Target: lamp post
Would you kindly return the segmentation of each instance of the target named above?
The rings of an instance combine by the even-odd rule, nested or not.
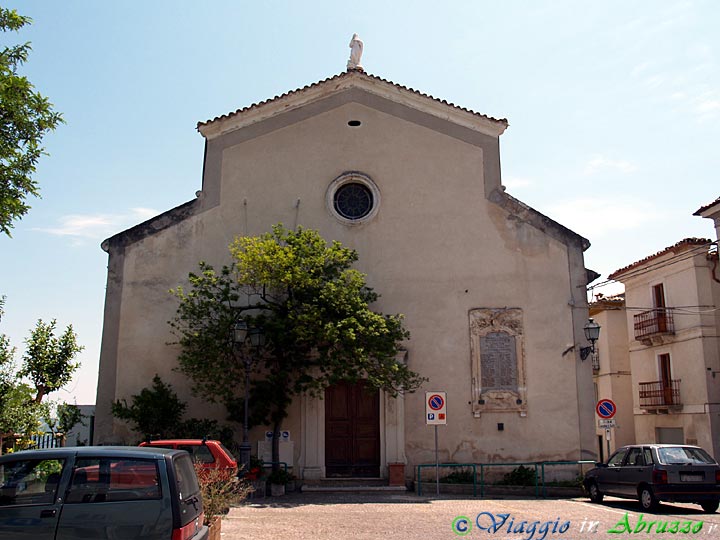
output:
[[[264,345],[264,334],[261,328],[253,327],[249,327],[246,321],[242,319],[238,319],[233,328],[233,341],[234,345],[241,355],[244,366],[245,375],[244,396],[243,438],[240,447],[240,462],[246,474],[249,469],[251,446],[249,440],[249,395],[250,375],[255,355],[258,349]],[[250,350],[245,349],[249,345]]]
[[[599,337],[601,327],[591,318],[589,318],[588,321],[584,327],[584,331],[586,339],[591,343],[591,347],[584,347],[580,349],[580,357],[583,362],[591,353],[595,354],[595,343]]]

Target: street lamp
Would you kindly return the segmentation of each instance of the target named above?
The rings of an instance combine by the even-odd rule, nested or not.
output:
[[[248,332],[248,326],[246,321],[239,319],[235,324],[233,328],[233,340],[236,345],[241,346],[245,342]]]
[[[255,354],[259,348],[263,346],[265,341],[265,337],[261,328],[253,327],[249,327],[246,321],[242,319],[238,319],[233,328],[233,342],[237,350],[239,351],[243,361],[245,373],[244,398],[243,438],[240,448],[240,462],[246,474],[249,469],[251,446],[249,440],[249,397],[250,375]],[[249,341],[250,352],[245,348]]]
[[[580,350],[580,356],[583,361],[591,354],[589,353],[595,353],[595,343],[599,337],[601,327],[591,318],[589,318],[588,321],[584,327],[584,331],[586,339],[591,343],[591,347],[582,347]]]

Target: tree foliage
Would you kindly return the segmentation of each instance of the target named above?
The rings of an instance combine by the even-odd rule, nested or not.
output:
[[[0,433],[19,433],[25,436],[37,431],[41,419],[49,416],[49,404],[42,400],[48,393],[58,390],[70,381],[79,364],[73,361],[75,357],[83,348],[77,344],[75,335],[70,325],[59,339],[54,336],[56,321],[46,324],[41,319],[26,341],[27,348],[21,369],[17,371],[14,359],[15,351],[6,335],[0,333]],[[0,320],[2,320],[4,297],[0,301]],[[28,384],[22,377],[29,379],[32,384]]]
[[[119,419],[125,420],[133,424],[133,428],[146,439],[157,437],[162,438],[172,437],[176,426],[180,423],[187,404],[180,400],[171,385],[164,383],[157,373],[153,379],[152,388],[145,388],[138,394],[132,396],[130,405],[124,400],[115,402],[112,406],[112,414]]]
[[[130,422],[134,430],[142,435],[143,440],[158,438],[191,438],[196,439],[205,438],[219,440],[229,448],[233,446],[233,431],[226,426],[221,426],[216,420],[191,418],[182,421],[183,414],[187,407],[186,403],[180,399],[170,384],[164,383],[157,373],[153,379],[152,388],[144,388],[139,394],[132,396],[130,405],[124,400],[115,402],[112,406],[112,413],[115,417]]]
[[[9,338],[5,334],[0,334],[0,433],[27,433],[37,430],[42,411],[34,404],[32,387],[19,381],[14,362],[15,348],[11,346]],[[0,300],[0,321],[3,315],[3,306],[5,298],[3,296]]]
[[[23,441],[29,439],[30,435],[38,432],[41,421],[48,413],[48,407],[46,403],[39,403],[34,400],[34,390],[29,384],[18,381],[13,385],[6,388],[0,399],[1,404],[0,411],[0,433],[21,434],[22,438],[19,443],[20,448],[25,446]]]
[[[81,366],[73,359],[85,348],[77,344],[77,337],[70,324],[59,338],[55,336],[56,320],[46,324],[40,319],[26,342],[26,351],[23,357],[23,365],[20,371],[20,375],[29,378],[33,384],[36,391],[35,398],[36,403],[41,402],[44,396],[61,388],[71,381],[74,372]]]
[[[252,355],[250,423],[271,425],[277,435],[293,397],[303,393],[320,397],[326,387],[341,380],[356,381],[363,379],[369,384],[392,395],[417,389],[424,379],[396,360],[402,341],[409,337],[400,315],[386,315],[373,311],[369,306],[379,298],[366,284],[364,275],[351,267],[358,259],[357,253],[337,242],[327,243],[317,231],[300,228],[293,231],[278,225],[262,236],[236,238],[230,249],[234,262],[217,272],[208,264],[200,262],[200,271],[189,275],[189,289],[179,287],[172,292],[181,300],[176,315],[170,323],[180,343],[179,369],[193,380],[193,391],[207,399],[225,404],[234,420],[240,421],[245,370],[242,358]],[[252,327],[262,328],[267,341],[261,351],[233,348],[232,328],[240,317]],[[277,437],[273,445],[273,461],[277,461]]]
[[[15,373],[14,372],[14,360],[15,349],[11,344],[9,337],[4,334],[0,334],[0,409],[3,408],[2,398],[14,384]],[[0,322],[4,314],[4,307],[5,297],[0,297]]]
[[[58,431],[66,435],[77,425],[86,425],[84,421],[85,415],[82,414],[80,407],[74,404],[62,403],[56,407],[57,425]]]
[[[0,53],[0,230],[9,236],[14,221],[25,215],[30,208],[26,202],[27,195],[38,196],[38,184],[32,177],[39,159],[44,152],[41,142],[46,133],[54,129],[63,121],[61,114],[53,111],[52,104],[36,90],[27,78],[18,74],[18,68],[27,61],[31,48],[29,43],[4,47]],[[20,30],[24,26],[32,22],[29,17],[19,15],[16,11],[0,7],[0,30],[4,32]]]

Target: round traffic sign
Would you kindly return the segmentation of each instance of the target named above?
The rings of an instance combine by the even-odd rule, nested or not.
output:
[[[444,400],[442,396],[438,394],[432,394],[428,400],[428,404],[431,409],[437,411],[442,409],[444,405]]]
[[[606,419],[610,419],[616,414],[617,410],[616,404],[612,400],[608,399],[602,399],[598,401],[596,407],[596,411],[599,417]]]

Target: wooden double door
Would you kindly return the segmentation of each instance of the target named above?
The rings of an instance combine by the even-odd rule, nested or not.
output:
[[[380,419],[379,392],[361,381],[357,383],[342,382],[325,389],[325,453],[326,475],[330,477],[380,477],[380,438],[379,427]]]

